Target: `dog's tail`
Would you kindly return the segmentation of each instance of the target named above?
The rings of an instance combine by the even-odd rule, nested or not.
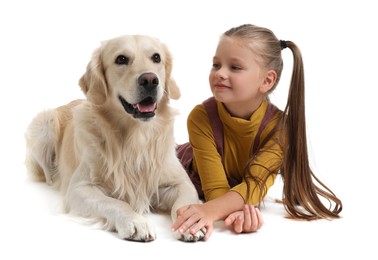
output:
[[[59,141],[60,133],[60,126],[58,112],[57,110],[48,110],[40,113],[34,118],[28,127],[25,134],[26,144],[26,158],[25,162],[29,175],[34,179],[40,181],[45,181],[51,185],[55,183],[57,175],[56,150]]]

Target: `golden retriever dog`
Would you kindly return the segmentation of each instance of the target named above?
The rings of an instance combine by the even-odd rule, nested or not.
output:
[[[58,108],[41,112],[32,120],[25,133],[27,150],[26,155],[26,165],[29,173],[63,192],[66,211],[93,220],[103,221],[107,230],[116,231],[121,239],[139,241],[153,241],[156,237],[153,227],[146,216],[152,209],[170,211],[172,219],[175,222],[177,209],[187,204],[200,203],[195,189],[176,155],[173,127],[175,112],[169,105],[170,98],[178,100],[180,93],[175,81],[171,78],[172,60],[171,55],[166,46],[157,39],[142,35],[126,35],[102,42],[100,47],[95,50],[85,73],[78,83],[86,96],[86,100],[77,100]],[[203,239],[205,231],[200,231],[193,235],[188,232],[182,235],[175,233],[178,239],[186,241],[197,241]]]

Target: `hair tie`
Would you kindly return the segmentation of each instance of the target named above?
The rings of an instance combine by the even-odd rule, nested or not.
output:
[[[281,50],[282,50],[286,48],[287,48],[287,44],[285,40],[280,40],[280,44]]]

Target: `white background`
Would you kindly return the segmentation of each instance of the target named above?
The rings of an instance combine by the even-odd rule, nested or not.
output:
[[[204,259],[228,258],[331,259],[355,258],[362,259],[378,259],[376,236],[378,231],[376,218],[377,176],[377,113],[376,103],[378,46],[376,26],[378,22],[374,1],[245,1],[237,0],[199,1],[137,0],[112,1],[20,1],[15,0],[0,2],[0,158],[1,162],[0,201],[0,259],[79,259],[119,259],[157,257],[161,259],[199,258]],[[125,34],[147,34],[158,38],[167,44],[174,57],[173,75],[181,89],[182,98],[172,103],[181,113],[176,120],[175,136],[178,143],[187,142],[186,117],[191,109],[210,95],[208,75],[218,38],[226,29],[246,23],[250,23],[270,28],[281,39],[294,41],[301,48],[305,67],[308,138],[312,166],[318,177],[328,185],[344,203],[343,219],[332,221],[298,222],[285,219],[282,206],[267,200],[263,213],[266,223],[261,231],[246,235],[235,235],[218,223],[210,241],[188,245],[173,239],[168,216],[154,214],[150,217],[156,228],[158,239],[150,243],[136,243],[120,240],[113,234],[89,227],[62,213],[59,196],[46,185],[27,181],[24,163],[24,131],[33,116],[41,110],[58,106],[83,96],[77,83],[83,73],[93,51],[104,40]],[[282,109],[285,104],[291,70],[291,53],[287,50],[283,51],[285,67],[282,80],[271,98]],[[279,179],[269,196],[275,198],[281,194]]]

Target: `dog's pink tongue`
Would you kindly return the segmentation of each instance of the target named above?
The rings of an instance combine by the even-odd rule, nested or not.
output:
[[[138,110],[141,112],[145,113],[148,112],[154,112],[155,110],[156,103],[144,104],[140,104],[140,103],[136,105]]]

